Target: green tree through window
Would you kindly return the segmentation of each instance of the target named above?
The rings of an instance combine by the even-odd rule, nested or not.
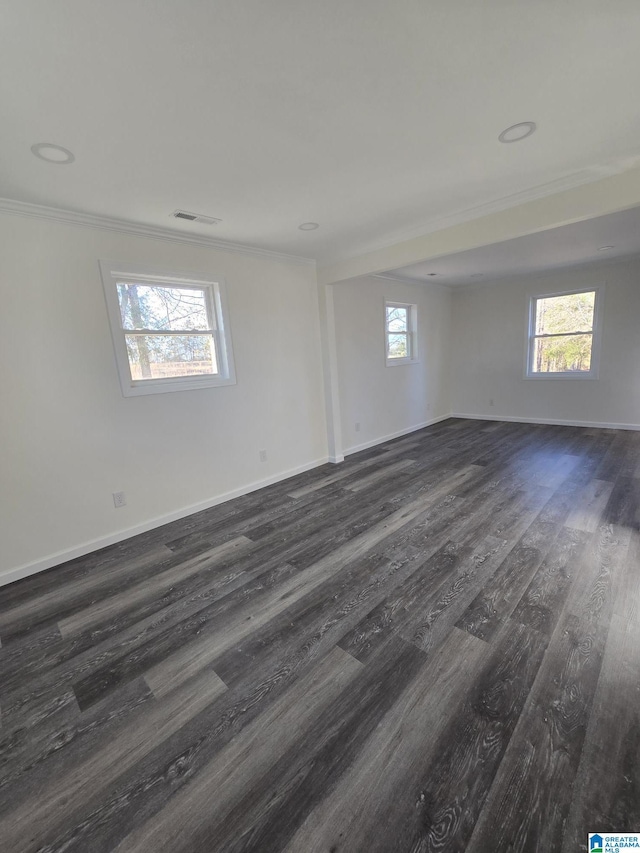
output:
[[[535,298],[532,302],[532,333],[530,337],[529,360],[530,374],[577,373],[587,373],[591,371],[596,292],[592,290],[569,294]]]
[[[149,379],[166,377],[217,373],[217,362],[212,320],[209,315],[205,291],[199,288],[119,282],[117,286],[120,310],[131,371],[132,379]]]

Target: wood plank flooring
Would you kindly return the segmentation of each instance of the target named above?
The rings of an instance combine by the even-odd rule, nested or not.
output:
[[[587,851],[587,832],[640,831],[640,433],[453,419],[312,471],[0,589],[0,850],[15,853],[365,853],[468,851]]]

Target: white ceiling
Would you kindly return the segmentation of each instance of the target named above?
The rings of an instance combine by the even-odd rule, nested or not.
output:
[[[389,271],[386,275],[404,280],[435,283],[450,286],[477,285],[516,275],[547,271],[553,269],[640,255],[640,207],[620,212],[451,255]],[[602,251],[607,245],[613,248]]]
[[[640,118],[635,93],[640,75],[640,9],[637,0],[394,0],[215,0],[4,0],[0,13],[0,195],[7,198],[161,226],[315,258],[326,264],[397,240],[452,215],[527,193],[532,196],[621,169],[640,154]],[[54,142],[73,151],[77,160],[70,166],[52,166],[33,157],[29,147],[38,142]],[[538,132],[519,144],[501,145],[496,137],[505,127],[527,119],[538,123]],[[215,228],[174,222],[168,215],[177,208],[223,219]],[[322,224],[317,231],[302,233],[296,226],[310,220]]]

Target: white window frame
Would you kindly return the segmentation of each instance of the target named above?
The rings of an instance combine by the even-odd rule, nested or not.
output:
[[[524,378],[536,380],[555,379],[597,379],[599,375],[599,369],[602,334],[602,324],[605,284],[601,283],[576,289],[538,292],[529,295],[527,326],[525,348],[525,361]],[[537,301],[541,299],[591,292],[595,292],[593,325],[592,330],[591,366],[589,371],[538,372],[531,370],[536,336],[535,331]],[[579,334],[578,330],[566,334]]]
[[[417,315],[417,304],[399,301],[395,299],[385,298],[384,305],[383,319],[385,363],[387,367],[392,367],[410,364],[416,364],[419,360],[418,356]],[[407,357],[397,358],[389,357],[389,347],[388,343],[390,334],[398,334],[388,330],[387,311],[388,307],[397,308],[407,308],[407,342],[409,354]]]
[[[236,384],[236,380],[224,278],[199,273],[162,269],[143,265],[102,260],[99,263],[122,395],[126,397],[214,387]],[[126,344],[126,332],[123,327],[117,290],[117,283],[124,281],[135,284],[155,284],[204,290],[211,323],[218,370],[217,374],[144,379],[132,379]]]

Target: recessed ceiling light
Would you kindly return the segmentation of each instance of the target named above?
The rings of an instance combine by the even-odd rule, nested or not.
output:
[[[298,226],[299,230],[306,231],[310,231],[315,230],[319,228],[319,223],[313,222],[305,222]]]
[[[515,124],[507,128],[500,133],[498,138],[501,143],[512,143],[523,140],[534,133],[536,129],[536,123],[529,121]]]
[[[483,273],[475,273],[470,275],[471,278],[476,278],[483,277]]]
[[[604,246],[600,247],[599,246],[598,251],[607,251],[612,249],[615,248],[613,245],[606,245]]]
[[[51,163],[61,165],[65,165],[73,163],[75,159],[75,155],[67,149],[61,146],[51,143],[38,143],[31,146],[32,153],[39,158]]]

